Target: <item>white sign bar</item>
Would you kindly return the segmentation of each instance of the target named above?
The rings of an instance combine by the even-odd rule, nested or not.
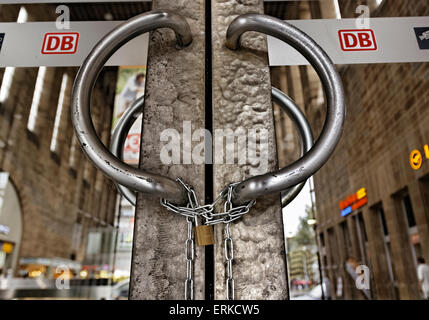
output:
[[[116,26],[122,22],[118,21],[95,21],[93,22],[71,22],[69,30],[58,30],[54,22],[7,23],[0,23],[0,38],[3,37],[2,44],[0,50],[0,67],[12,66],[17,67],[56,66],[80,66],[91,50],[100,39]],[[109,60],[105,65],[146,65],[148,45],[148,32],[130,41],[117,51]]]
[[[55,0],[0,0],[0,4],[34,4],[39,3],[37,4],[44,3],[66,4],[69,3],[102,3],[123,2],[153,2],[150,0],[65,0],[61,1]]]
[[[328,54],[335,64],[378,63],[429,62],[429,17],[406,17],[404,18],[370,18],[370,28],[364,29],[355,28],[355,19],[292,20],[288,21],[310,35]],[[117,21],[101,21],[97,22],[71,22],[71,30],[57,30],[54,22],[8,23],[0,23],[0,67],[11,66],[22,67],[47,66],[80,66],[90,51],[101,38],[121,22]],[[108,65],[146,65],[148,41],[147,34],[134,39],[123,47],[108,61]],[[294,49],[288,45],[272,37],[268,37],[268,45],[269,61],[271,66],[294,65],[308,64],[306,60]]]
[[[128,2],[152,2],[152,0],[65,0],[61,1],[57,0],[0,0],[0,4],[24,4],[45,3],[62,3],[66,4],[69,3],[97,3]],[[305,1],[303,0],[263,0],[266,2],[282,2],[301,1]]]
[[[381,63],[424,62],[429,61],[429,16],[419,17],[375,18],[371,18],[369,28],[360,30],[356,26],[356,19],[333,19],[299,20],[288,21],[308,34],[322,47],[336,64]],[[273,37],[268,37],[268,45],[269,61],[271,66],[297,65],[308,64],[305,58],[300,55],[294,48]]]

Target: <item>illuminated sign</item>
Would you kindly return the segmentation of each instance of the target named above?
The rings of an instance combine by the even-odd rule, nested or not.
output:
[[[341,216],[345,216],[349,214],[355,210],[361,207],[366,204],[367,204],[368,200],[366,190],[365,188],[361,188],[354,194],[350,195],[345,199],[339,202],[339,206],[341,211]]]
[[[0,224],[0,234],[2,234],[7,235],[10,231],[10,227],[9,227],[5,225]]]
[[[411,151],[409,158],[409,163],[412,168],[412,169],[416,170],[420,169],[422,165],[423,159],[422,153],[417,149],[415,149]],[[429,147],[426,143],[423,148],[426,159],[429,159]]]
[[[12,252],[13,248],[13,244],[11,243],[6,242],[1,245],[1,251],[5,252],[6,254],[10,254]]]

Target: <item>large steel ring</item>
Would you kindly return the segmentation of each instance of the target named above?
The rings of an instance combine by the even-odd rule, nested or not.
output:
[[[97,168],[117,183],[137,191],[156,195],[179,204],[187,203],[186,192],[179,183],[167,177],[155,174],[127,165],[110,153],[100,140],[95,131],[91,117],[90,110],[91,93],[99,73],[112,54],[128,41],[142,34],[158,28],[170,28],[175,32],[178,46],[183,47],[188,45],[193,41],[189,25],[182,16],[166,11],[152,11],[137,16],[118,26],[98,42],[85,60],[77,75],[72,92],[72,119],[77,137],[84,152]]]
[[[279,105],[283,111],[287,113],[295,125],[300,136],[301,148],[301,157],[313,147],[313,137],[310,125],[302,112],[295,102],[284,93],[276,88],[272,87],[272,95],[273,101]],[[121,160],[123,160],[123,149],[128,133],[128,132],[138,117],[143,113],[144,103],[144,98],[142,97],[133,102],[131,106],[126,110],[119,120],[113,132],[111,142],[111,152]],[[293,200],[299,193],[305,184],[305,181],[282,192],[282,206],[285,206]],[[134,207],[136,203],[136,193],[132,190],[119,184],[116,184],[119,191]]]
[[[267,194],[280,192],[306,180],[324,165],[333,152],[341,137],[346,111],[344,93],[341,80],[331,60],[321,47],[305,33],[288,23],[276,18],[259,14],[244,14],[234,19],[228,27],[226,37],[226,47],[235,50],[240,47],[240,36],[247,31],[258,31],[277,38],[289,44],[302,54],[310,63],[318,74],[321,80],[327,101],[327,110],[325,123],[319,138],[309,152],[295,162],[277,171],[249,178],[234,187],[232,199],[234,203],[243,203]]]

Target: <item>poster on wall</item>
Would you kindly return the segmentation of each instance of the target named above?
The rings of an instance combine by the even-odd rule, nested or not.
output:
[[[112,131],[113,131],[119,119],[135,100],[144,95],[146,68],[145,66],[124,66],[119,68],[117,84],[112,124]],[[140,142],[141,132],[142,116],[139,116],[130,130],[127,137],[124,148],[124,161],[131,165],[138,165],[139,160]]]
[[[0,172],[0,217],[1,215],[2,210],[7,184],[8,184],[9,176],[8,172]]]

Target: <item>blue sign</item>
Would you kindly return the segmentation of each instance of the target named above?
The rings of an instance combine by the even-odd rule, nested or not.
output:
[[[352,206],[349,206],[347,207],[342,210],[341,211],[341,216],[343,217],[351,213],[352,211]]]
[[[415,27],[414,30],[417,38],[418,44],[420,49],[429,49],[429,27]]]

